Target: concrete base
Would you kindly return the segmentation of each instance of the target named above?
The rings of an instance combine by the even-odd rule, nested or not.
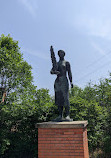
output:
[[[87,121],[74,121],[72,122],[48,122],[40,123],[36,124],[36,128],[38,128],[38,158],[89,158],[88,148],[87,133]]]

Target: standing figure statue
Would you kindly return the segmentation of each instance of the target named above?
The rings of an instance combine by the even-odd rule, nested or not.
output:
[[[59,118],[58,116],[54,121],[72,121],[74,120],[70,119],[70,111],[69,94],[69,86],[68,79],[69,77],[69,80],[71,84],[71,88],[73,88],[72,77],[71,69],[70,64],[68,61],[65,61],[64,56],[65,56],[65,52],[63,50],[59,50],[58,53],[59,58],[59,62],[56,62],[56,60],[54,52],[52,45],[50,48],[52,63],[52,68],[50,72],[52,74],[58,75],[57,76],[57,77],[54,84],[55,96],[55,104],[58,105],[59,114]],[[65,107],[65,119],[63,116],[63,110]],[[68,78],[67,79],[67,74],[68,74]]]

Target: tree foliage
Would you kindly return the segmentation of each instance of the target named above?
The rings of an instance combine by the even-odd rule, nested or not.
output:
[[[74,119],[75,120],[88,120],[88,137],[89,149],[92,154],[95,150],[100,149],[103,153],[102,158],[110,158],[111,156],[111,75],[110,73],[109,78],[104,79],[100,79],[100,81],[98,85],[91,85],[91,83],[89,83],[84,89],[78,88],[80,87],[75,86],[73,90],[70,91],[70,97],[71,111],[71,115]],[[94,157],[94,156],[95,155],[91,156]]]

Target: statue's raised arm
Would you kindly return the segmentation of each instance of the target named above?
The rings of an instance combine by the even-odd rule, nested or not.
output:
[[[57,63],[54,51],[52,45],[50,48],[51,58],[52,64],[52,68],[50,72],[52,74],[59,74],[59,71],[57,71]]]

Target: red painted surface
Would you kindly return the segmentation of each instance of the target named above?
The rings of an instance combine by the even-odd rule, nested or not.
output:
[[[87,133],[87,128],[83,129],[84,128],[73,128],[75,129],[71,128],[38,128],[38,158],[89,158],[88,148]]]

